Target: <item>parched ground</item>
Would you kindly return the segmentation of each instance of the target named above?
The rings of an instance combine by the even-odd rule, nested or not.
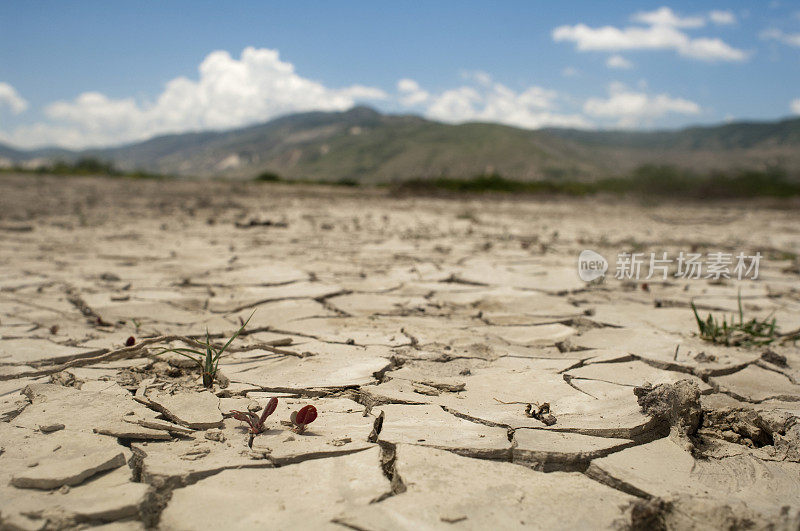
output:
[[[5,175],[0,180],[0,525],[9,529],[84,527],[113,523],[108,529],[276,529],[749,528],[797,529],[800,523],[800,352],[791,340],[753,348],[712,345],[699,339],[689,302],[718,315],[736,313],[739,290],[746,316],[775,315],[781,334],[800,329],[800,208],[735,204],[644,205],[623,200],[391,198],[386,192],[273,185],[85,179]],[[593,249],[613,261],[619,252],[762,252],[758,281],[669,280],[582,282],[577,275],[576,258],[583,249]],[[245,332],[221,361],[222,381],[207,391],[190,360],[157,349],[209,334],[221,344],[254,312]],[[243,423],[230,417],[230,410],[260,411],[275,396],[279,406],[252,444]],[[309,403],[320,413],[303,435],[284,425],[291,412]]]

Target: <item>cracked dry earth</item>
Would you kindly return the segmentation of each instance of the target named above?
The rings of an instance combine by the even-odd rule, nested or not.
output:
[[[265,185],[2,176],[0,200],[0,528],[47,529],[103,526],[107,529],[321,529],[712,528],[797,529],[800,524],[800,353],[791,341],[758,348],[717,346],[698,340],[690,300],[704,312],[735,312],[739,289],[747,316],[774,313],[783,333],[800,328],[799,269],[790,257],[800,249],[799,210],[725,204],[644,206],[624,201],[390,198],[385,192]],[[624,251],[763,252],[759,280],[716,283],[703,280],[583,283],[576,274],[576,256],[587,247],[611,258]],[[222,343],[255,310],[252,321],[221,362],[222,383],[207,391],[190,360],[155,350],[176,336],[211,337]],[[245,426],[228,415],[231,410],[261,410],[274,395],[280,406],[250,447]],[[307,403],[320,412],[305,434],[294,434],[279,422]]]

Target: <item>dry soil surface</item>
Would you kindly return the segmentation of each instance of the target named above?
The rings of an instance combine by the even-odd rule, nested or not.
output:
[[[5,175],[0,186],[0,527],[28,529],[105,526],[109,529],[271,529],[760,528],[797,529],[800,524],[800,353],[792,340],[759,347],[713,345],[698,338],[690,300],[704,313],[736,314],[739,291],[746,316],[775,315],[781,334],[800,329],[799,209],[735,204],[645,205],[625,200],[394,198],[385,192],[263,184],[170,182]],[[762,252],[758,280],[614,279],[613,258],[623,252]],[[186,347],[183,338],[210,339],[220,346],[253,313],[244,333],[221,360],[219,381],[206,390],[192,361],[158,347]],[[577,276],[576,257],[588,248],[613,260],[606,281],[587,284]],[[261,411],[273,396],[279,407],[254,438],[230,411]],[[292,411],[311,404],[320,415],[301,435],[285,424]]]

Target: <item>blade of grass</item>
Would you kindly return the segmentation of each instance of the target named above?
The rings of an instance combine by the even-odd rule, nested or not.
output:
[[[743,311],[741,299],[741,289],[739,289],[737,298],[738,302],[738,306],[740,319],[740,325],[744,324],[743,323]]]
[[[199,365],[201,369],[203,368],[202,353],[188,349],[175,349],[169,348],[171,349],[163,349],[160,353],[172,352],[180,355],[190,359],[195,362]],[[191,352],[199,356],[197,358],[183,351],[185,350]]]
[[[205,372],[213,375],[212,368],[213,370],[213,363],[212,361],[213,357],[212,353],[214,348],[211,345],[209,332],[207,327],[206,332],[207,344],[205,360]]]
[[[219,358],[235,339],[237,338],[247,325],[255,313],[255,309],[248,318],[221,349],[217,353],[215,360]]]
[[[221,349],[217,351],[213,359],[214,363],[213,370],[213,374],[217,373],[220,360],[222,355],[235,338],[239,335],[249,322],[255,312],[255,310],[251,315]]]
[[[173,352],[197,361],[203,360],[203,354],[198,351],[190,349],[178,348],[164,348],[160,350],[159,354],[169,352]],[[189,354],[197,356],[195,357]]]
[[[178,347],[174,348],[160,347],[160,350],[163,352],[169,351],[176,352],[187,352],[195,354],[201,357],[203,357],[203,353],[197,350],[188,348],[182,348]]]
[[[699,330],[701,334],[702,335],[704,331],[704,326],[703,322],[699,316],[695,305],[693,301],[691,303],[691,307],[694,313],[698,326]]]

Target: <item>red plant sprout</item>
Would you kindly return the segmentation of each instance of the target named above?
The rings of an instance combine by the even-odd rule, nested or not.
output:
[[[245,422],[250,426],[249,433],[256,435],[264,431],[264,423],[269,415],[270,415],[276,410],[278,403],[278,398],[272,397],[259,418],[255,413],[249,411],[245,412],[233,410],[234,411],[229,412],[233,414],[233,418]]]
[[[299,434],[304,432],[307,425],[314,421],[317,417],[317,409],[312,405],[306,405],[298,411],[293,412],[291,415],[291,421],[294,426],[292,430]]]

